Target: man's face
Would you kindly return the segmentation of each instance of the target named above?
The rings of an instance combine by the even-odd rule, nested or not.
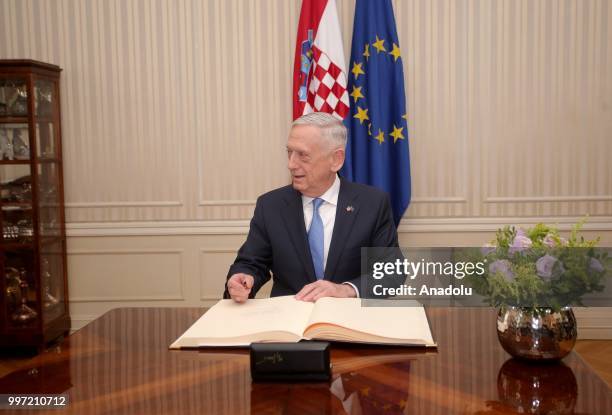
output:
[[[288,167],[292,177],[292,186],[306,196],[313,197],[321,196],[333,183],[336,173],[341,167],[344,161],[344,150],[328,148],[317,126],[299,125],[292,128],[290,132],[287,144]]]

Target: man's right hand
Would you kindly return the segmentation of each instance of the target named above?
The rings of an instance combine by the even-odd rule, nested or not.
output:
[[[233,300],[239,303],[245,302],[248,298],[254,283],[254,277],[250,275],[242,273],[237,273],[232,275],[229,279],[227,283],[228,292]]]

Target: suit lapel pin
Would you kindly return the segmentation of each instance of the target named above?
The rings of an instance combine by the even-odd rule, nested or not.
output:
[[[350,205],[346,207],[346,211],[350,213],[354,211],[354,207]]]

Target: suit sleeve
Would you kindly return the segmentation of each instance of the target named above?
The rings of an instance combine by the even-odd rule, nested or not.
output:
[[[272,261],[272,252],[270,240],[266,230],[264,212],[262,199],[260,197],[257,201],[253,217],[250,223],[249,233],[245,242],[241,247],[234,262],[230,267],[226,280],[225,288],[223,298],[230,298],[227,288],[227,280],[233,275],[237,273],[244,273],[254,276],[254,285],[248,298],[253,298],[257,292],[270,278],[270,269]]]
[[[385,193],[380,202],[375,225],[372,234],[369,247],[382,248],[389,248],[374,251],[382,257],[374,259],[369,257],[370,262],[378,261],[393,262],[398,258],[403,259],[398,243],[397,229],[393,217],[389,196]],[[380,298],[372,295],[372,287],[375,281],[370,275],[366,274],[358,277],[352,280],[348,281],[359,289],[359,296],[362,298]],[[390,278],[376,282],[389,287],[394,287],[398,286],[404,282],[405,277],[401,275],[397,275]]]

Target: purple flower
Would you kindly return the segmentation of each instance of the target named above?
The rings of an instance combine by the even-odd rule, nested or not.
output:
[[[603,272],[604,270],[604,268],[600,261],[598,259],[591,257],[589,263],[589,267],[590,271],[599,272]]]
[[[563,274],[564,270],[562,263],[559,262],[557,258],[547,254],[538,259],[536,263],[536,267],[537,275],[546,280],[550,280],[553,276],[553,272],[557,263],[559,263],[558,271]]]
[[[507,260],[497,260],[489,265],[489,271],[491,274],[502,273],[506,279],[510,281],[514,279],[514,275],[511,269],[511,263]]]
[[[525,234],[523,230],[518,230],[516,235],[511,244],[510,243],[509,254],[513,254],[517,252],[521,252],[531,247],[533,242]]]

